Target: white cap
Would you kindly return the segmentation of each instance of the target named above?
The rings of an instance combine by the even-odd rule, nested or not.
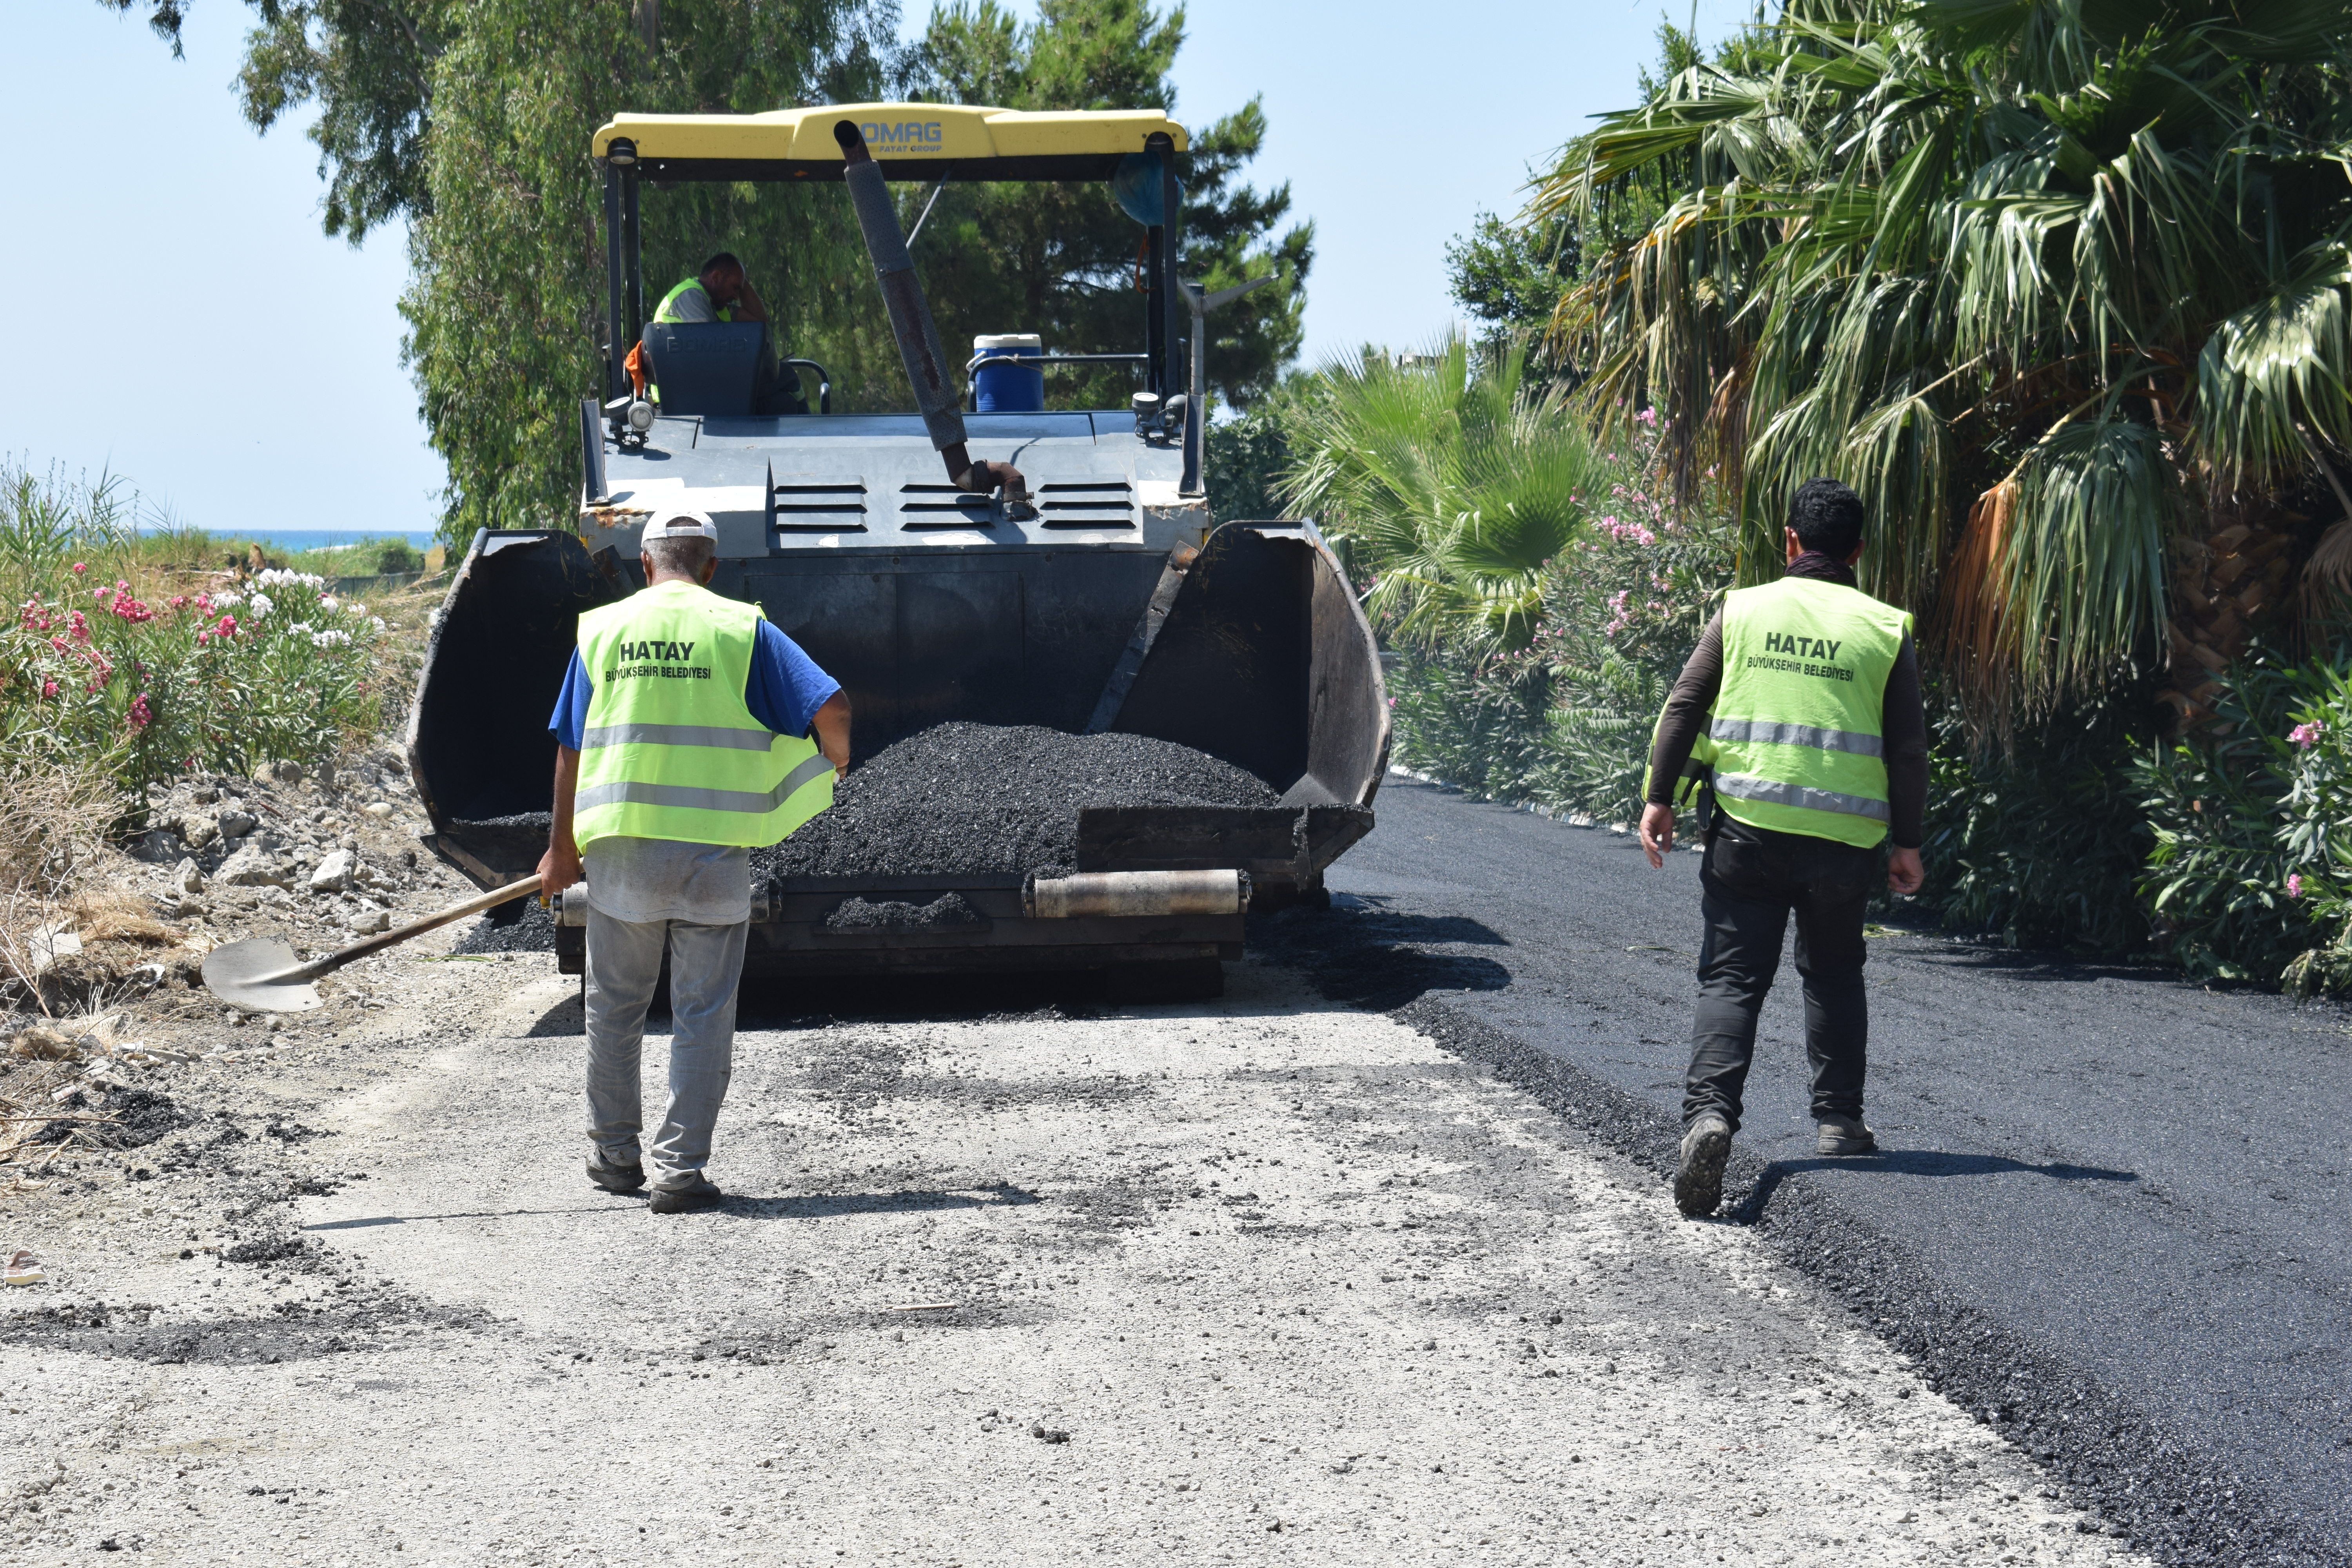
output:
[[[698,510],[678,510],[656,514],[655,520],[647,524],[641,536],[641,540],[702,538],[716,542],[717,532],[714,521],[706,514]]]

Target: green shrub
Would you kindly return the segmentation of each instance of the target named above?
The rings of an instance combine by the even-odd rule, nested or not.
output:
[[[404,541],[395,539],[383,542],[377,555],[375,569],[379,575],[422,572],[425,561],[422,553]]]
[[[2151,927],[2136,890],[2152,842],[2133,769],[2144,756],[2153,721],[2151,694],[2141,686],[2053,714],[2050,721],[2019,736],[2013,752],[2004,755],[1977,749],[1955,706],[1930,690],[1930,770],[1923,847],[1927,880],[1919,899],[1948,930],[1996,934],[2007,946],[2063,948],[2118,956],[2147,950]]]
[[[133,811],[149,784],[194,769],[247,772],[262,761],[283,758],[316,764],[351,733],[373,733],[381,722],[383,679],[375,653],[383,624],[357,603],[337,603],[319,576],[269,570],[234,587],[173,593],[171,579],[150,574],[121,499],[105,484],[78,487],[7,465],[0,468],[0,582],[15,609],[0,631],[0,745],[15,768],[104,773]]]
[[[2212,732],[2147,759],[2134,773],[2155,840],[2143,884],[2168,952],[2192,973],[2223,978],[2284,982],[2296,992],[2352,987],[2352,723],[2351,647],[2338,646],[2330,657],[2295,664],[2258,645],[2228,675]]]

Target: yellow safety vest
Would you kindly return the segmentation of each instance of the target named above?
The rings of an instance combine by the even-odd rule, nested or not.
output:
[[[1885,686],[1911,626],[1911,616],[1848,586],[1813,579],[1784,578],[1773,584],[1729,594],[1722,616],[1723,677],[1706,736],[1713,751],[1714,786],[1725,813],[1753,827],[1816,836],[1871,848],[1887,835],[1890,815],[1882,731]]]
[[[631,837],[719,845],[764,847],[777,842],[833,802],[834,771],[813,740],[775,734],[752,717],[743,699],[762,611],[687,582],[669,581],[579,616],[578,647],[593,689],[584,729],[575,799],[574,837],[583,847],[607,837]]]

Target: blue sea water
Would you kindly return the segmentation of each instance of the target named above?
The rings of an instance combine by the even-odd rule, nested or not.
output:
[[[293,552],[373,541],[401,539],[421,551],[436,542],[433,531],[368,531],[279,529],[265,528],[232,531],[207,530],[210,538],[218,542],[257,541],[272,550]]]

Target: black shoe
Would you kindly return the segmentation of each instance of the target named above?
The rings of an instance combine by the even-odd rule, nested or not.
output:
[[[1702,1217],[1714,1214],[1721,1200],[1723,1176],[1732,1136],[1727,1121],[1718,1114],[1703,1115],[1687,1130],[1680,1146],[1680,1163],[1674,1187],[1675,1204],[1684,1215]]]
[[[692,1185],[677,1189],[655,1189],[648,1206],[653,1214],[662,1215],[687,1213],[716,1207],[722,1195],[720,1188],[698,1175]]]
[[[635,1192],[646,1186],[646,1176],[641,1163],[615,1166],[604,1163],[597,1156],[591,1155],[585,1163],[586,1174],[593,1184],[607,1192],[621,1194]]]

